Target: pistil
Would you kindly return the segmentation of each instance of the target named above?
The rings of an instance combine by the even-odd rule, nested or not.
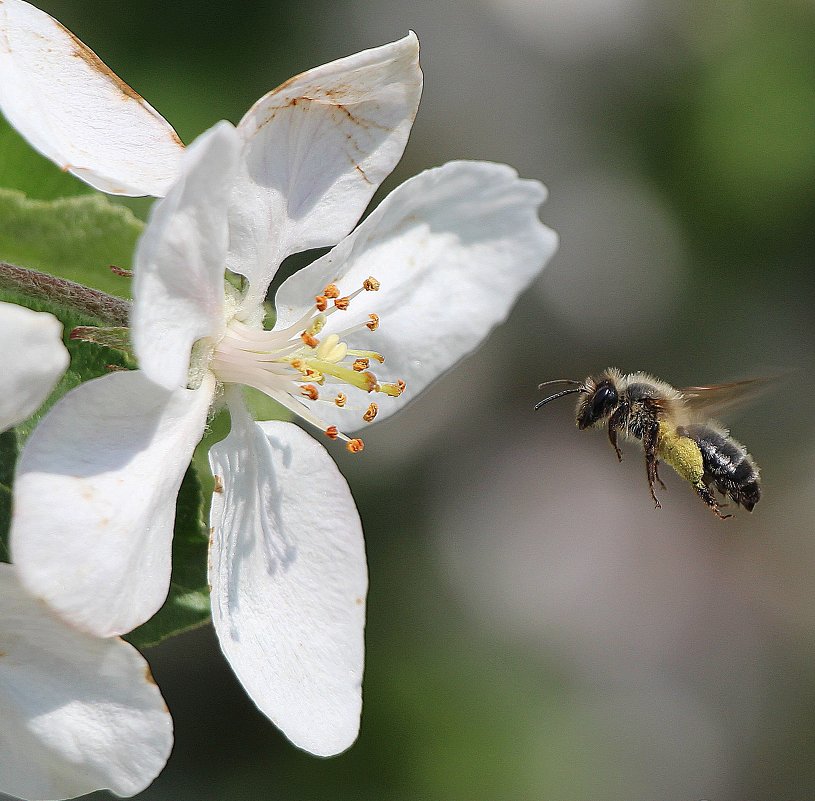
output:
[[[346,311],[355,298],[362,292],[379,290],[380,284],[375,278],[368,277],[361,287],[344,296],[337,285],[329,283],[315,299],[314,306],[302,317],[287,328],[275,331],[254,328],[236,319],[227,324],[226,333],[213,350],[210,368],[220,382],[251,386],[268,395],[322,430],[331,439],[343,439],[351,452],[360,452],[364,446],[361,440],[348,437],[335,427],[327,425],[315,411],[319,404],[329,403],[338,408],[344,408],[349,398],[342,390],[323,400],[319,388],[327,383],[340,384],[365,393],[375,392],[394,397],[401,395],[405,388],[404,382],[381,383],[370,369],[371,362],[384,363],[384,356],[376,351],[351,349],[346,342],[347,337],[364,329],[375,331],[380,323],[377,314],[369,314],[368,321],[319,337],[330,315]],[[363,421],[370,422],[377,416],[377,403],[370,403],[362,415]]]

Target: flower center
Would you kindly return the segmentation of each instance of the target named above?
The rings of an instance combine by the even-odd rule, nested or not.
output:
[[[372,362],[382,363],[385,357],[374,351],[351,349],[345,341],[349,336],[362,330],[376,331],[380,322],[377,314],[370,314],[366,321],[320,338],[329,316],[347,310],[354,298],[364,291],[377,291],[380,283],[373,278],[367,278],[359,289],[344,297],[335,284],[327,285],[304,316],[285,329],[269,331],[252,327],[236,319],[229,321],[223,337],[214,349],[209,367],[219,381],[250,386],[268,395],[312,424],[322,429],[329,438],[345,440],[350,451],[359,452],[363,447],[362,440],[349,437],[320,418],[319,405],[329,403],[339,408],[345,408],[349,399],[348,393],[380,393],[397,398],[405,389],[405,382],[381,383],[370,369]],[[378,406],[372,401],[361,416],[363,421],[370,422],[376,417]]]

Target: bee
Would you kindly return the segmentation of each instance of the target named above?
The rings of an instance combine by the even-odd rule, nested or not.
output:
[[[535,406],[536,410],[555,399],[577,393],[576,424],[579,429],[606,427],[609,439],[619,461],[623,459],[618,443],[618,434],[641,442],[644,452],[649,491],[657,509],[662,506],[655,492],[655,483],[666,489],[658,474],[660,460],[671,466],[680,477],[691,483],[697,494],[720,519],[730,518],[730,514],[723,515],[712,488],[750,512],[761,498],[759,468],[744,446],[731,437],[728,430],[708,418],[714,410],[733,405],[755,392],[768,382],[761,378],[705,387],[676,388],[643,372],[623,374],[615,368],[610,368],[595,376],[590,376],[583,381],[566,379],[544,382],[539,388],[559,383],[571,386],[538,402]]]

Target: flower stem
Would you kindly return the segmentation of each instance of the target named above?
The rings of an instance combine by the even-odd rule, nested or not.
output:
[[[104,324],[112,326],[127,326],[131,302],[68,280],[0,261],[0,288],[19,292],[32,299],[52,301],[74,311],[95,318]]]

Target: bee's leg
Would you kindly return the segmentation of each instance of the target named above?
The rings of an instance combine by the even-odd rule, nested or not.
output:
[[[709,507],[718,518],[724,520],[734,516],[731,514],[724,514],[722,513],[714,495],[708,486],[704,482],[700,481],[695,487],[696,491],[702,499]]]
[[[621,425],[624,415],[620,413],[623,410],[618,408],[610,417],[608,421],[608,437],[615,451],[619,462],[622,462],[622,454],[617,441],[617,432]]]
[[[666,486],[659,476],[658,471],[659,461],[657,460],[655,464],[654,473],[656,480],[660,485],[663,490],[667,490]]]
[[[654,485],[658,479],[657,474],[657,457],[656,452],[659,427],[657,423],[644,430],[642,439],[645,456],[648,480],[650,492],[656,508],[661,508],[661,504],[656,495],[655,496]]]

